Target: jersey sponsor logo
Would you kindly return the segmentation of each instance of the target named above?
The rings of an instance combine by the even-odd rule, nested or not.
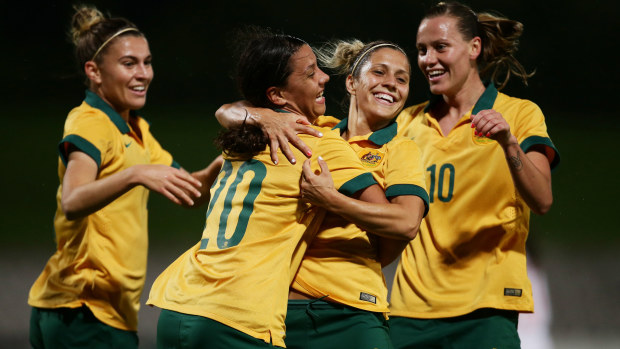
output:
[[[504,296],[508,296],[521,297],[522,295],[522,289],[506,288],[504,288]]]
[[[491,139],[483,136],[477,136],[475,133],[475,129],[472,129],[472,139],[475,144],[481,145],[485,145],[490,144],[494,142],[495,141]]]
[[[132,143],[132,141],[130,141],[130,142],[125,144],[125,147],[128,148]]]
[[[358,155],[364,167],[373,168],[378,166],[381,162],[384,157],[384,153],[381,152],[377,150],[372,150],[364,149],[358,153]]]
[[[360,293],[360,300],[376,304],[376,296],[367,293],[361,292]]]

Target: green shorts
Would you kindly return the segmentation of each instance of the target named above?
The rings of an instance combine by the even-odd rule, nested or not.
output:
[[[286,335],[285,342],[288,349],[307,349],[312,348],[331,349],[393,349],[389,336],[389,330],[387,322],[382,313],[375,313],[333,303],[317,300],[289,300],[286,321]]]
[[[520,349],[520,340],[517,332],[518,318],[518,312],[486,308],[477,310],[469,314],[457,317],[436,319],[418,319],[390,316],[390,334],[395,348],[400,349],[410,348],[423,349],[468,349],[472,348],[491,349]]]
[[[29,337],[31,346],[36,349],[43,348],[47,349],[62,348],[68,349],[77,348],[87,348],[102,349],[107,348],[134,349],[138,348],[138,337],[136,332],[117,329],[103,323],[94,316],[88,307],[83,306],[79,308],[58,308],[52,309],[32,308],[30,322],[30,332]]]
[[[172,348],[234,349],[269,348],[275,348],[272,345],[214,320],[205,317],[181,313],[164,309],[163,308],[158,319],[157,330],[157,349]]]

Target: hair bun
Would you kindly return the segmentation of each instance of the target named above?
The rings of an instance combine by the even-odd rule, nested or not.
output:
[[[105,19],[105,16],[98,10],[94,7],[82,5],[83,6],[76,6],[73,8],[77,11],[73,16],[71,24],[72,24],[71,33],[72,40],[74,44],[77,44],[79,38],[87,32],[90,31],[91,27],[95,25]]]

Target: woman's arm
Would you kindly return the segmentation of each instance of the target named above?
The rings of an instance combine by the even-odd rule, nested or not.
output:
[[[504,151],[509,169],[515,186],[527,204],[534,213],[541,215],[547,213],[553,202],[550,164],[542,149],[534,148],[525,155],[516,138],[510,131],[510,127],[501,114],[493,110],[484,110],[472,116],[472,127],[475,127],[478,134],[496,140]]]
[[[202,183],[202,185],[199,189],[201,195],[199,197],[192,195],[192,199],[194,203],[192,207],[198,207],[204,204],[209,202],[210,198],[210,189],[213,184],[217,178],[222,166],[224,160],[223,159],[222,155],[219,155],[206,167],[200,171],[192,172],[191,175]]]
[[[301,187],[302,191],[302,198],[306,201],[326,209],[357,225],[362,229],[382,237],[393,239],[408,241],[416,237],[425,208],[423,200],[416,196],[399,196],[388,202],[382,189],[377,185],[366,188],[361,194],[358,200],[345,196],[334,188],[333,181],[326,163],[319,157],[320,174],[314,174],[310,167],[310,160],[304,161]]]
[[[216,111],[215,115],[219,123],[226,128],[239,127],[245,122],[249,124],[258,126],[270,140],[270,148],[272,161],[276,164],[278,163],[277,149],[281,148],[284,155],[292,164],[297,162],[289,146],[290,143],[308,157],[312,156],[312,150],[296,135],[301,133],[308,134],[317,137],[321,137],[322,133],[307,125],[310,125],[306,117],[298,114],[290,113],[279,113],[267,108],[259,108],[252,106],[248,101],[239,101],[229,104],[224,104]]]
[[[71,151],[69,155],[63,182],[61,205],[67,219],[71,220],[84,217],[104,207],[137,185],[142,185],[163,195],[176,204],[195,204],[188,194],[190,193],[198,198],[201,194],[199,190],[201,183],[186,172],[169,166],[152,164],[142,165],[136,165],[102,179],[97,179],[98,167],[95,161],[88,155],[80,151]]]

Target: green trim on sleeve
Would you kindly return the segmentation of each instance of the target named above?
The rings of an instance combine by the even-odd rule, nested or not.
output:
[[[364,189],[374,184],[378,184],[370,173],[364,173],[348,181],[341,186],[338,190],[341,193],[348,196],[351,196],[360,190]]]
[[[546,155],[550,161],[550,167],[552,170],[556,168],[560,161],[560,155],[557,149],[554,145],[550,138],[546,137],[538,136],[530,136],[521,142],[520,146],[525,154],[532,146],[539,145],[543,145],[547,147]]]
[[[385,194],[387,198],[405,195],[411,195],[420,197],[423,201],[425,206],[424,217],[426,216],[429,210],[429,198],[428,194],[425,189],[419,186],[411,184],[398,184],[387,187]]]
[[[181,168],[181,165],[177,162],[173,160],[171,165],[170,166],[174,168],[179,169]]]
[[[65,143],[69,143],[73,145],[80,150],[92,158],[96,162],[98,169],[101,165],[101,154],[99,150],[91,143],[85,139],[77,135],[72,134],[67,136],[59,143],[58,148],[59,154],[62,160],[64,165],[66,166],[68,161],[68,155],[65,148]]]

